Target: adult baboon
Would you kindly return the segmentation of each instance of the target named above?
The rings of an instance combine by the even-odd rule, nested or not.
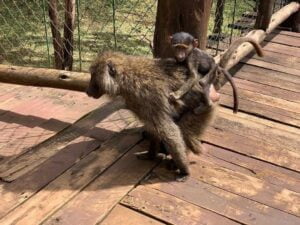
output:
[[[167,149],[179,170],[179,176],[184,177],[189,174],[187,154],[187,149],[197,154],[201,151],[201,147],[200,136],[208,125],[212,120],[216,107],[214,106],[202,114],[196,115],[191,111],[203,101],[203,94],[200,86],[196,85],[180,100],[180,104],[173,104],[168,101],[170,93],[178,90],[185,81],[187,77],[187,68],[176,65],[175,60],[169,59],[153,59],[144,57],[128,56],[121,53],[111,52],[106,52],[99,55],[90,67],[91,79],[87,92],[88,95],[95,98],[100,98],[103,94],[107,94],[113,97],[118,96],[122,96],[128,109],[134,112],[142,122],[144,122],[146,131],[153,135],[156,139],[161,141],[166,145]]]

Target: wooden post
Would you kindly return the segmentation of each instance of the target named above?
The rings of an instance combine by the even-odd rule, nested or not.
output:
[[[64,69],[64,57],[63,42],[60,31],[59,30],[59,21],[57,9],[57,0],[50,0],[48,1],[49,15],[51,28],[53,40],[54,54],[55,64],[55,68],[58,69]]]
[[[207,40],[207,32],[212,0],[201,0],[203,1],[195,0],[184,1],[182,0],[158,0],[158,5],[157,10],[155,30],[154,37],[154,57],[159,57],[164,58],[172,56],[169,40],[169,36],[176,32],[184,31],[190,33],[199,40],[199,46],[201,49],[205,49]]]
[[[273,12],[274,4],[275,0],[260,0],[258,8],[258,11],[255,25],[255,29],[261,29],[265,31],[268,27],[271,20],[271,17]]]
[[[65,0],[65,15],[64,34],[64,69],[72,71],[73,59],[73,47],[74,43],[73,38],[74,29],[75,17],[75,0]]]

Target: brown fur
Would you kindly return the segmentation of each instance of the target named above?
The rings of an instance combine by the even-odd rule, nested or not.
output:
[[[202,92],[201,87],[197,85],[181,99],[182,104],[174,105],[169,102],[168,99],[170,92],[176,90],[185,82],[187,71],[185,67],[177,66],[175,60],[165,59],[154,59],[143,57],[128,56],[120,53],[110,52],[106,52],[98,56],[90,68],[91,74],[91,81],[86,93],[90,96],[98,98],[103,94],[107,94],[111,96],[121,96],[124,98],[127,108],[134,112],[142,122],[144,122],[146,131],[153,135],[157,140],[161,140],[166,146],[181,174],[185,175],[189,174],[187,154],[187,148],[197,154],[201,151],[201,143],[199,139],[201,135],[212,120],[215,113],[215,106],[202,114],[197,115],[192,112],[192,109],[198,106],[203,99],[200,97]]]

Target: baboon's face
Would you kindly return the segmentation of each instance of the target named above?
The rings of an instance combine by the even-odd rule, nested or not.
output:
[[[93,64],[90,68],[91,78],[89,85],[86,91],[87,95],[94,98],[99,98],[104,94],[112,95],[116,95],[118,92],[118,86],[115,79],[117,74],[116,68],[115,67],[111,61],[108,61],[104,62],[97,62]]]

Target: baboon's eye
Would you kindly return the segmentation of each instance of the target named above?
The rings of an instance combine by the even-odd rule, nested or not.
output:
[[[107,64],[109,72],[109,74],[113,77],[115,77],[116,73],[116,70],[113,64],[111,63],[113,62],[108,62]]]

